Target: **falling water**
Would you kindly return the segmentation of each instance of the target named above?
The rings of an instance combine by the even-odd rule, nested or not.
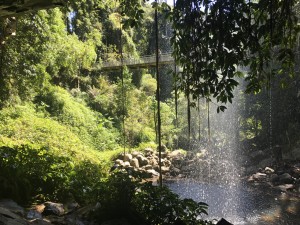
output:
[[[300,202],[297,200],[290,199],[285,195],[270,189],[266,191],[266,187],[257,187],[249,186],[246,182],[241,179],[242,170],[241,164],[243,160],[243,155],[239,145],[239,118],[240,112],[239,107],[239,103],[242,98],[239,94],[240,90],[237,90],[233,104],[227,105],[227,110],[218,114],[216,109],[218,105],[210,103],[210,116],[211,140],[209,142],[207,121],[207,114],[206,101],[202,100],[202,112],[201,116],[202,126],[202,131],[201,142],[192,149],[196,152],[206,153],[202,155],[194,169],[191,173],[191,178],[168,184],[170,188],[184,198],[191,198],[195,200],[208,203],[209,207],[208,211],[209,215],[208,219],[218,219],[223,218],[236,225],[295,225],[299,224],[299,215],[296,214],[300,209]],[[269,88],[269,114],[270,136],[272,133],[272,93]],[[194,120],[198,118],[198,114],[191,119]],[[270,138],[269,143],[272,148],[272,139]],[[289,213],[291,208],[293,213]]]

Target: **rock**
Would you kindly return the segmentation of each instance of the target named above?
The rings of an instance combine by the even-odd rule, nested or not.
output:
[[[170,161],[166,159],[166,161],[165,159],[162,163],[162,165],[166,167],[170,167],[171,166],[171,162]]]
[[[149,164],[149,162],[147,158],[141,155],[138,155],[137,158],[139,162],[140,167],[141,166],[144,166],[148,164]]]
[[[155,176],[159,176],[159,173],[153,169],[148,169],[150,170],[146,170],[147,173],[152,175]]]
[[[133,151],[131,154],[133,158],[137,157],[140,153],[136,151]]]
[[[266,174],[269,174],[274,173],[274,169],[273,169],[269,167],[265,167],[265,169],[264,170]]]
[[[169,167],[163,166],[161,167],[161,171],[163,174],[169,172],[170,171]]]
[[[154,165],[153,168],[155,171],[159,171],[159,165],[157,164],[158,165]]]
[[[184,158],[184,153],[183,155],[182,150],[175,150],[173,151],[168,154],[170,158],[171,158],[174,159],[172,158],[180,159]]]
[[[145,148],[144,151],[146,156],[151,156],[153,154],[154,150],[151,148]]]
[[[25,212],[24,208],[18,205],[17,203],[10,199],[4,199],[0,201],[0,207],[7,209],[12,212],[18,214],[18,215],[23,217],[24,215],[25,217]]]
[[[272,164],[273,163],[273,159],[271,158],[268,158],[264,159],[258,163],[258,167],[260,168],[264,168]]]
[[[130,163],[130,165],[134,167],[135,168],[139,168],[139,162],[137,158],[133,158]]]
[[[272,174],[270,177],[270,181],[273,183],[275,183],[279,182],[279,176],[276,174]]]
[[[1,207],[0,208],[0,224],[3,225],[28,225],[27,221],[24,219],[23,219],[18,215],[5,208]]]
[[[40,213],[44,213],[43,212],[45,208],[45,205],[43,204],[39,204],[41,205],[36,205],[34,208],[34,210]]]
[[[118,165],[123,166],[124,164],[123,160],[119,159],[115,160],[115,163]]]
[[[126,161],[125,160],[123,167],[125,168],[129,168],[130,166],[130,162]]]
[[[285,192],[288,190],[290,190],[294,189],[294,185],[292,184],[282,184],[284,185],[279,185],[275,187],[275,189]]]
[[[66,209],[67,213],[73,212],[74,211],[79,208],[79,204],[76,202],[72,201],[65,204],[66,205]]]
[[[124,157],[124,162],[130,162],[132,160],[133,156],[132,155],[128,153],[129,154],[125,154]]]
[[[254,180],[256,180],[260,181],[265,179],[267,175],[264,173],[256,172],[258,173],[253,174],[252,176]]]
[[[48,202],[44,203],[45,207],[43,214],[48,215],[54,215],[61,216],[65,213],[63,204],[59,203]]]
[[[42,214],[39,212],[33,209],[29,210],[26,216],[26,218],[30,220],[37,219],[42,219]]]
[[[291,171],[291,175],[296,178],[298,178],[296,179],[300,178],[300,168],[298,167],[293,167]]]
[[[158,163],[156,159],[155,158],[151,158],[149,161],[149,164],[153,166],[159,165],[158,164]]]
[[[173,176],[178,176],[180,173],[180,169],[177,168],[173,166],[171,167],[170,168],[170,175]]]
[[[144,167],[145,170],[149,170],[153,169],[152,165],[149,165],[149,164]]]
[[[280,175],[279,174],[278,181],[280,184],[289,184],[293,182],[294,181],[292,177],[289,173],[284,173]]]
[[[222,219],[218,221],[216,225],[233,225],[233,224],[227,221],[223,218],[220,218]]]

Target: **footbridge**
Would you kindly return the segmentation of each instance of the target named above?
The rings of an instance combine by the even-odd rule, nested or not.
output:
[[[105,61],[102,63],[101,70],[107,71],[112,70],[116,70],[120,69],[124,66],[128,66],[127,67],[132,69],[137,68],[144,68],[155,67],[156,65],[156,56],[155,54],[153,55],[146,55],[139,58],[138,59],[129,57],[122,60]],[[174,63],[174,59],[171,53],[172,52],[169,52],[165,53],[159,54],[159,65],[175,64]]]

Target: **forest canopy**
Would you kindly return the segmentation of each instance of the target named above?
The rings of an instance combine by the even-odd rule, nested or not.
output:
[[[177,64],[182,67],[182,71],[177,77],[177,84],[187,95],[192,95],[193,99],[197,99],[201,96],[210,100],[213,98],[222,103],[232,102],[234,88],[238,85],[237,78],[243,76],[247,82],[247,92],[259,92],[263,86],[269,86],[272,81],[272,77],[287,74],[292,77],[295,73],[294,66],[294,51],[296,47],[299,29],[297,14],[299,6],[299,1],[293,0],[239,0],[235,1],[225,0],[176,0],[173,9],[164,2],[160,5],[154,2],[153,6],[162,10],[171,21],[173,29],[173,36],[171,40]],[[123,24],[127,25],[136,26],[141,19],[143,11],[139,7],[139,1],[133,0],[131,1],[121,1],[123,15],[128,17]],[[247,76],[243,73],[247,68]],[[220,107],[222,111],[226,107]],[[284,77],[281,82],[285,82]]]

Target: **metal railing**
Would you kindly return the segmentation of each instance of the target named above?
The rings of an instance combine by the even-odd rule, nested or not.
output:
[[[123,62],[121,60],[109,61],[104,61],[102,64],[102,69],[116,69],[123,66],[132,67],[144,67],[155,66],[156,62],[156,55],[146,55],[136,59],[138,58],[125,58],[124,57]],[[167,64],[174,63],[174,59],[170,52],[166,52],[168,53],[163,53],[159,55],[159,64]]]

